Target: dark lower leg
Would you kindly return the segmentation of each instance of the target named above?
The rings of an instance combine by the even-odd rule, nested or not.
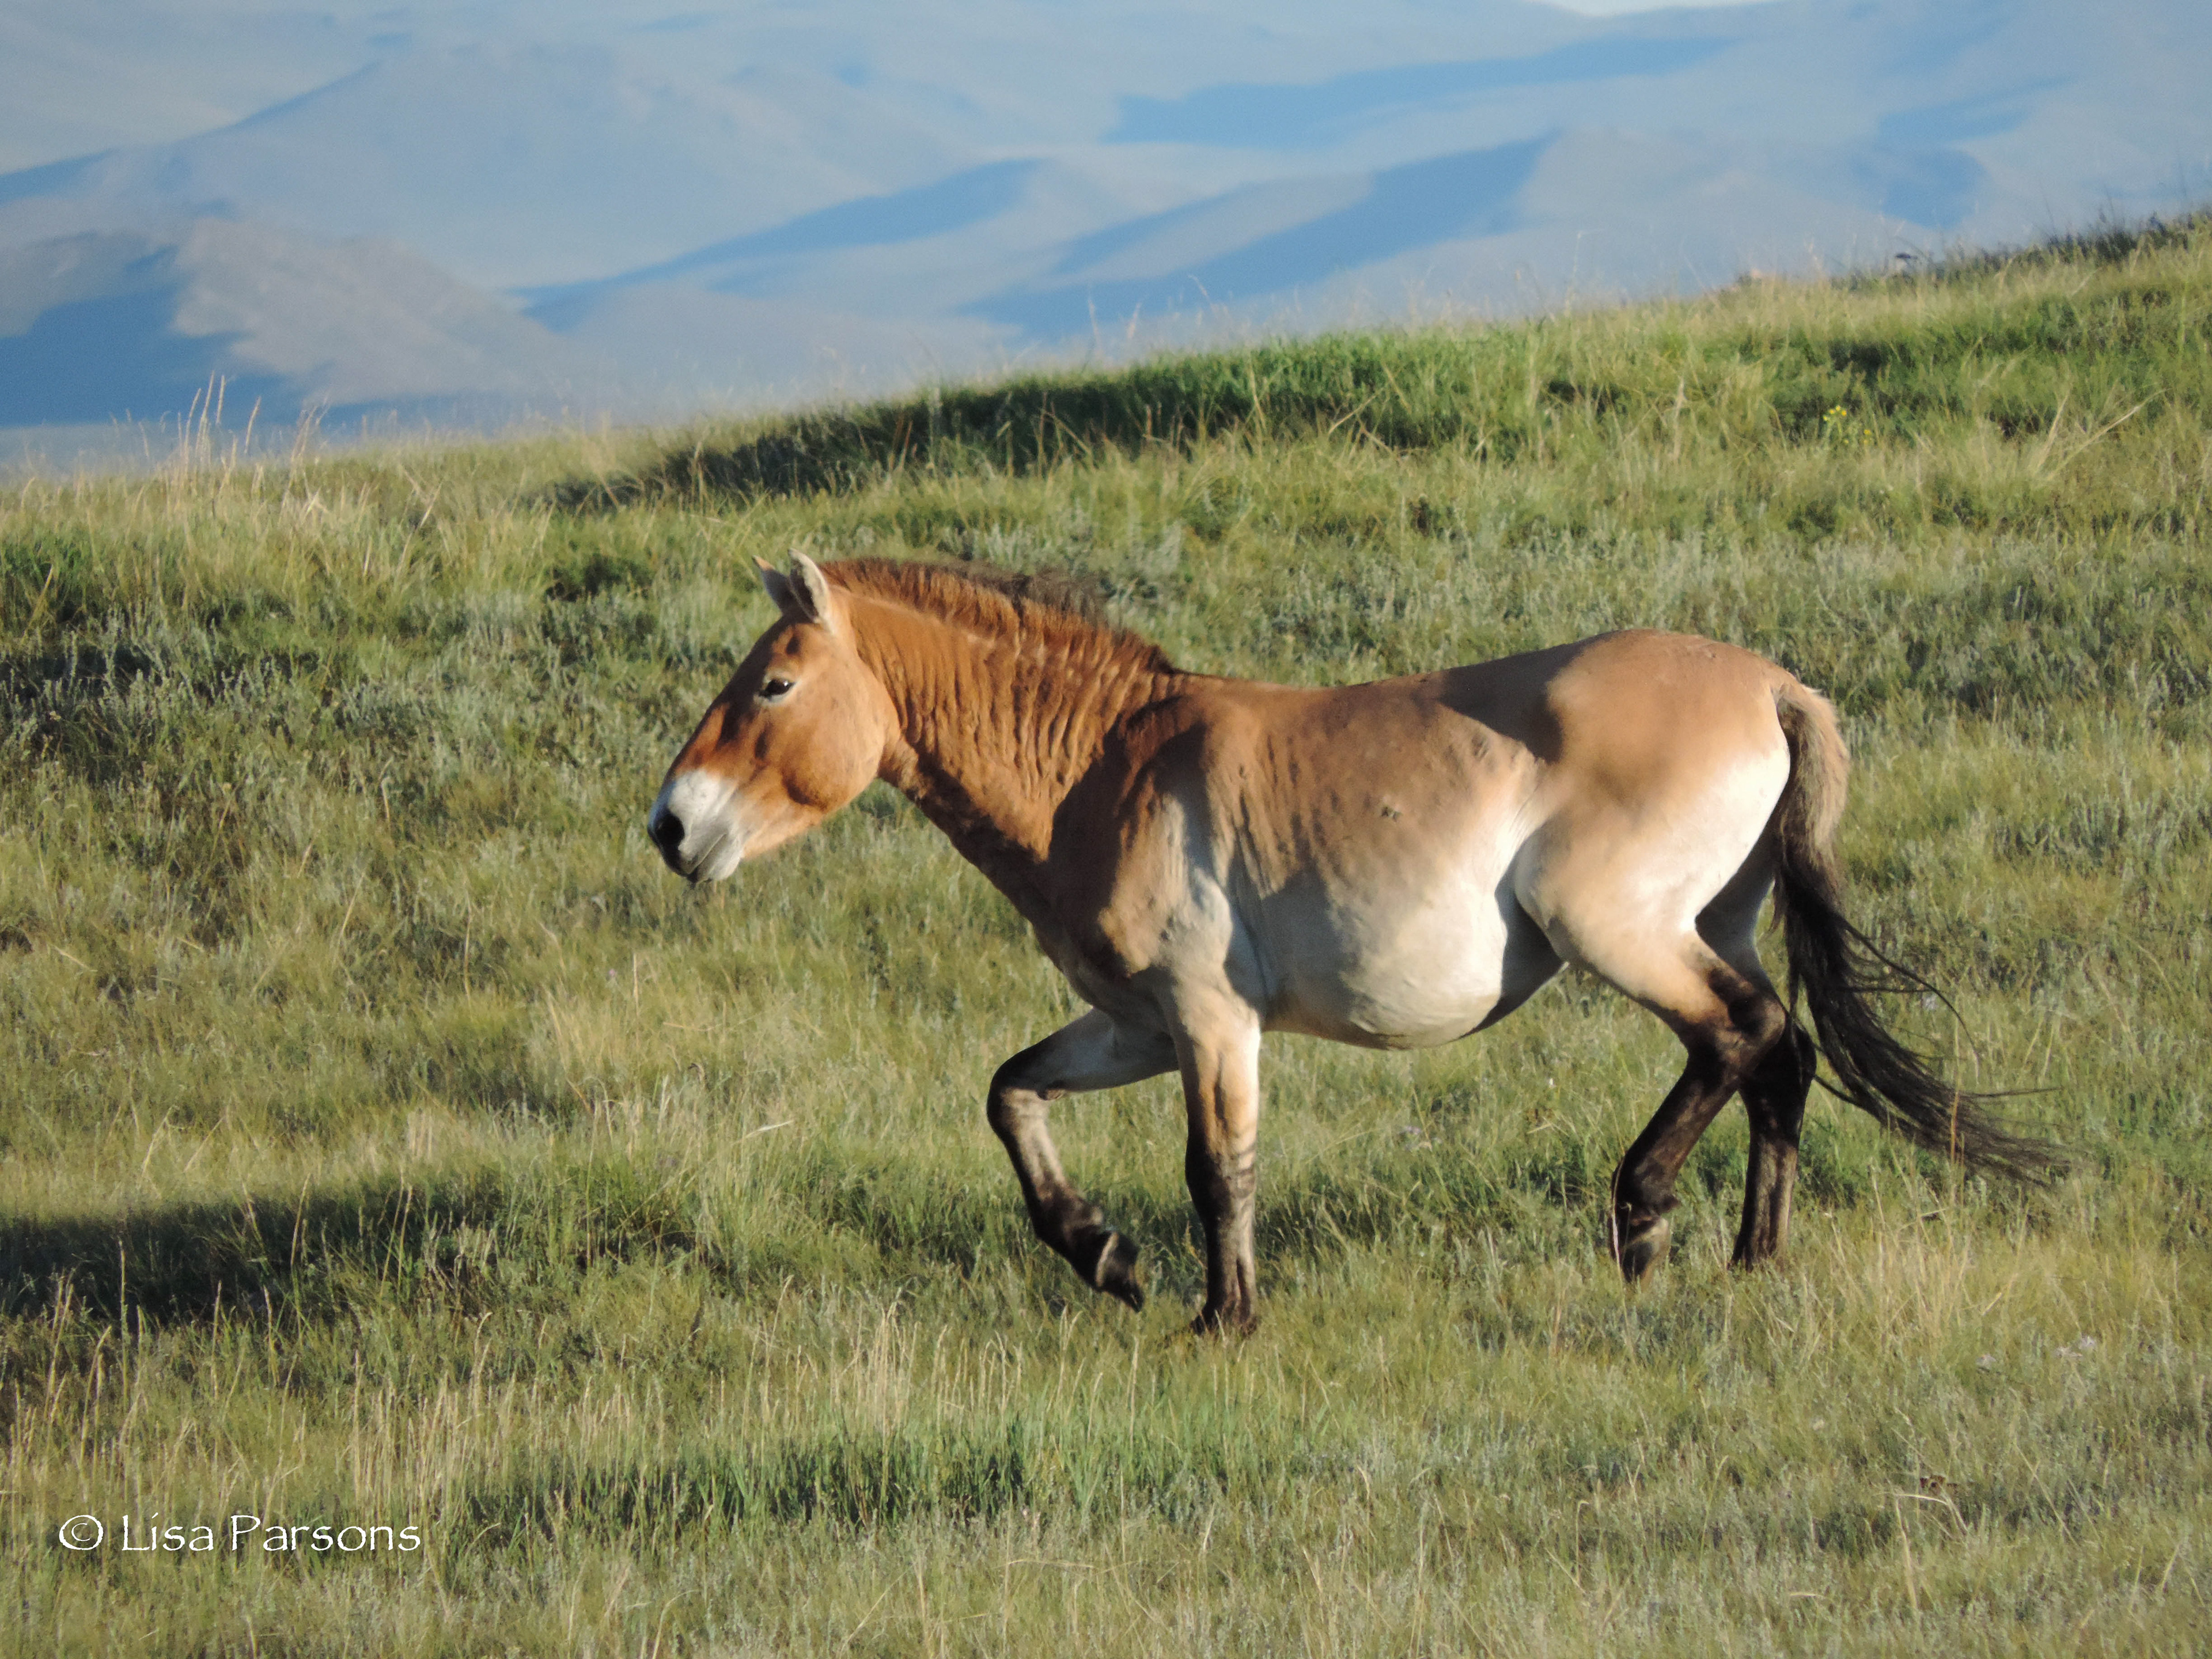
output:
[[[1086,1284],[1140,1310],[1146,1298],[1138,1274],[1138,1251],[1132,1242],[1106,1224],[1102,1212],[1081,1194],[1066,1178],[1046,1127],[1047,1095],[994,1082],[988,1112],[990,1123],[1006,1149],[1021,1186],[1025,1206],[1036,1236],[1066,1259]]]
[[[1115,1087],[1157,1074],[1175,1064],[1175,1046],[1164,1032],[1118,1028],[1109,1016],[1094,1010],[1005,1063],[992,1080],[988,1109],[990,1124],[1010,1155],[1033,1227],[1039,1238],[1066,1258],[1087,1284],[1139,1310],[1146,1299],[1138,1275],[1138,1252],[1133,1242],[1107,1224],[1100,1211],[1077,1190],[1063,1171],[1047,1127],[1047,1103],[1065,1094]]]
[[[1183,1076],[1188,1127],[1185,1174],[1206,1243],[1207,1295],[1194,1328],[1201,1333],[1251,1329],[1257,1319],[1254,1231],[1259,1100],[1257,1069],[1260,1036],[1256,1023],[1218,1018],[1206,1033],[1190,1032],[1177,1043]]]
[[[1775,1256],[1786,1244],[1791,1202],[1798,1165],[1798,1141],[1806,1102],[1814,1073],[1815,1048],[1809,1035],[1794,1023],[1744,1081],[1742,1091],[1752,1127],[1742,1219],[1732,1260],[1735,1267],[1748,1267]]]
[[[1206,1242],[1208,1293],[1194,1328],[1202,1333],[1225,1330],[1248,1331],[1256,1324],[1256,1271],[1253,1235],[1256,1179],[1252,1152],[1216,1152],[1194,1135],[1186,1156],[1186,1176]]]
[[[1680,1169],[1695,1144],[1736,1087],[1735,1075],[1717,1046],[1695,1042],[1686,1070],[1623,1159],[1613,1179],[1611,1228],[1613,1252],[1625,1278],[1632,1283],[1648,1275],[1667,1255],[1672,1228],[1666,1218],[1677,1203],[1674,1188]]]

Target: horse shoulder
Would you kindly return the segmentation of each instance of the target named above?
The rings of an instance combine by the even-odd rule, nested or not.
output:
[[[1057,813],[1048,863],[1059,921],[1078,954],[1096,970],[1123,981],[1158,965],[1171,940],[1190,931],[1219,884],[1218,789],[1244,739],[1240,701],[1209,686],[1150,705],[1121,722]]]

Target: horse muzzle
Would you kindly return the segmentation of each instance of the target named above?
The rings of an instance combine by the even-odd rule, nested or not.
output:
[[[747,836],[738,819],[737,793],[728,784],[696,769],[670,779],[664,786],[648,817],[647,836],[672,871],[695,883],[722,880],[733,874],[742,861]]]

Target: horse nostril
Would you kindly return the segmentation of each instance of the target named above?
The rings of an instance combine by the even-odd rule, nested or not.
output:
[[[648,836],[666,859],[672,861],[677,857],[684,839],[684,830],[681,820],[665,808],[657,808],[648,821]]]

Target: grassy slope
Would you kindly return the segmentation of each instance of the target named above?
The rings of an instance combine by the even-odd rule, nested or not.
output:
[[[2205,990],[2212,902],[2212,234],[2196,227],[1880,284],[1771,287],[1480,333],[1353,337],[1044,380],[611,451],[580,443],[26,489],[0,506],[0,1370],[14,1645],[26,1651],[994,1650],[1066,1634],[1114,1651],[2186,1650],[2212,1617],[2212,1310]],[[1177,1334],[1197,1283],[1172,1091],[1155,1084],[1060,1108],[1070,1165],[1149,1243],[1158,1298],[1142,1319],[1093,1303],[1026,1237],[979,1098],[991,1067],[1071,1006],[1000,902],[903,804],[878,793],[792,853],[702,896],[664,874],[639,833],[657,772],[764,612],[744,561],[798,543],[1078,568],[1191,666],[1299,680],[1358,678],[1647,622],[1710,632],[1766,649],[1839,698],[1862,763],[1845,842],[1864,916],[1958,992],[1966,1030],[1904,1011],[1981,1082],[2045,1088],[2026,1109],[2081,1154],[2079,1173],[2040,1198],[1962,1186],[1831,1105],[1815,1106],[1794,1255],[1754,1279],[1723,1273],[1744,1139],[1729,1118],[1700,1147],[1664,1282],[1628,1296],[1598,1248],[1604,1176],[1672,1075],[1677,1051],[1648,1017],[1571,978],[1480,1042],[1401,1058],[1278,1041],[1265,1060],[1261,1335],[1220,1346]],[[418,1524],[430,1547],[395,1563],[70,1558],[51,1542],[62,1516],[123,1511]]]

